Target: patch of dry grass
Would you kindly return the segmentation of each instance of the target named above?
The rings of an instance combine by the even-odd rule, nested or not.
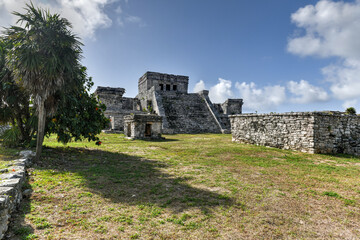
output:
[[[313,155],[302,153],[242,144],[232,143],[230,135],[205,134],[201,135],[168,135],[165,141],[135,141],[127,140],[121,135],[101,135],[103,144],[98,148],[92,143],[73,143],[65,147],[56,143],[54,138],[48,139],[42,160],[30,169],[29,184],[25,187],[35,190],[30,199],[26,199],[11,228],[11,239],[227,239],[353,239],[360,238],[360,159],[346,156]]]

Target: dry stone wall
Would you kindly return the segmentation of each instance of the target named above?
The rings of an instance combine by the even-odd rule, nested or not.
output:
[[[360,156],[360,116],[354,115],[347,115],[343,113],[335,113],[330,114],[322,113],[318,113],[315,118],[314,131],[314,144],[315,144],[314,148],[316,153],[343,153],[355,155]]]
[[[348,115],[338,112],[297,112],[295,113],[269,114],[250,114],[234,115],[230,116],[232,136],[233,140],[237,142],[254,144],[279,148],[296,150],[311,153],[343,153],[356,155],[360,155],[360,117],[355,115]]]
[[[26,168],[30,163],[30,157],[34,154],[30,151],[23,151],[22,157],[25,158],[14,160],[8,164],[8,168],[2,169],[0,171],[1,172],[0,177],[1,181],[0,182],[0,239],[3,239],[8,228],[9,220],[13,211],[17,209],[23,197],[22,186],[25,181],[26,175]]]

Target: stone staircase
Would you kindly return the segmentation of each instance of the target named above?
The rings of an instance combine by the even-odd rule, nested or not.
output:
[[[167,125],[164,129],[164,133],[221,133],[221,127],[210,110],[202,96],[196,93],[190,94],[176,93],[166,94],[161,94],[161,99],[165,115],[164,118],[166,118]]]

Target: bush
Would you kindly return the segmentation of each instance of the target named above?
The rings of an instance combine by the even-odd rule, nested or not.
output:
[[[354,115],[356,114],[356,109],[354,107],[351,107],[347,108],[345,112],[347,113],[345,114]]]

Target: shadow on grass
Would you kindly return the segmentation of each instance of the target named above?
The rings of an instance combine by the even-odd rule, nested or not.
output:
[[[70,172],[78,174],[83,180],[82,184],[92,192],[98,194],[116,203],[124,203],[133,205],[144,204],[153,204],[170,209],[174,212],[180,212],[188,208],[196,207],[208,212],[215,206],[222,205],[231,205],[233,200],[227,196],[202,189],[194,188],[186,183],[187,179],[166,173],[162,170],[167,168],[167,165],[159,161],[146,159],[140,157],[117,153],[99,150],[90,150],[82,148],[69,148],[48,148],[44,150],[42,161],[38,163],[36,168],[41,169],[50,169],[59,173]]]

